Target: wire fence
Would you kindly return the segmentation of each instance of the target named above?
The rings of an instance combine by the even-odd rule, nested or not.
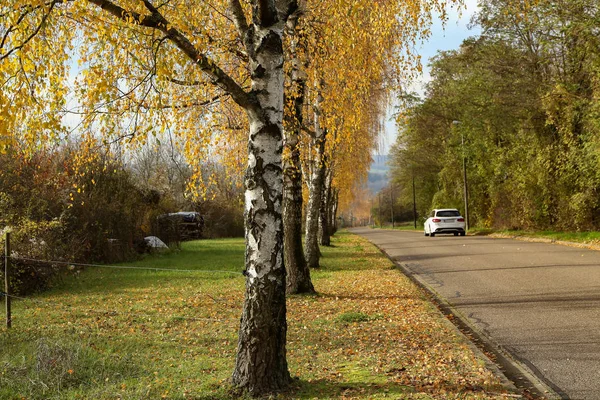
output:
[[[119,270],[159,272],[168,272],[203,275],[210,274],[221,274],[243,278],[243,271],[196,269],[163,268],[148,266],[139,266],[81,263],[57,260],[43,260],[25,257],[4,255],[0,256],[4,271],[5,281],[4,290],[0,290],[0,298],[5,299],[6,309],[6,328],[11,328],[13,322],[11,300],[19,300],[27,309],[32,303],[48,307],[59,308],[69,311],[77,310],[112,317],[118,316],[151,319],[160,319],[194,321],[221,322],[239,320],[239,318],[211,318],[155,313],[143,313],[110,309],[100,309],[87,307],[82,309],[80,306],[68,305],[61,302],[54,302],[37,298],[18,296],[10,293],[10,280],[9,261],[33,263],[37,266],[48,267],[64,266],[70,269],[81,268],[99,268]],[[223,308],[235,309],[236,307],[222,300],[216,298],[208,294],[203,294],[206,298]],[[7,240],[6,245],[8,255],[10,252],[10,245]]]
[[[158,271],[192,273],[209,273],[207,274],[217,273],[233,275],[243,277],[243,272],[230,271],[224,270],[187,269],[163,268],[140,266],[138,267],[134,266],[116,265],[100,264],[80,263],[64,261],[48,260],[43,260],[21,257],[10,256],[9,259],[19,261],[32,262],[42,264],[47,264],[48,266],[61,265],[76,267],[91,267],[100,268],[117,269],[138,270],[142,270],[158,272]],[[6,258],[6,256],[0,256],[2,258]]]

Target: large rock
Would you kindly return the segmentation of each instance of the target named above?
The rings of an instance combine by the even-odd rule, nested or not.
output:
[[[146,245],[150,248],[154,250],[168,250],[169,248],[161,239],[155,236],[149,236],[144,238]]]

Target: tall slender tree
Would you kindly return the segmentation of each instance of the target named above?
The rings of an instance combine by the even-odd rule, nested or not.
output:
[[[302,181],[303,177],[300,158],[300,143],[304,121],[303,109],[305,100],[306,82],[305,60],[306,42],[305,33],[299,31],[298,25],[300,12],[288,19],[287,27],[288,31],[287,40],[288,52],[287,72],[288,82],[286,89],[286,104],[284,123],[284,194],[283,198],[284,216],[284,246],[285,262],[287,273],[287,294],[315,293],[310,275],[310,271],[304,255],[302,240],[302,216],[303,208]]]

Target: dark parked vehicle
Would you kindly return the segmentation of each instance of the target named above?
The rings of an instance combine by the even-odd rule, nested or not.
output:
[[[193,240],[202,238],[202,236],[204,225],[204,218],[199,212],[177,212],[175,213],[162,214],[157,217],[159,236],[164,242],[177,242],[185,240]]]

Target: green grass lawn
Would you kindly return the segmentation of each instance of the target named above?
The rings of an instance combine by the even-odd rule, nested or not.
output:
[[[0,399],[236,399],[228,383],[233,369],[245,280],[242,275],[244,252],[244,239],[185,242],[180,251],[149,257],[126,266],[186,270],[182,271],[156,271],[91,267],[64,277],[51,291],[13,303],[13,328],[0,330]],[[371,399],[376,398],[431,399],[475,399],[502,398],[502,387],[420,291],[368,242],[346,231],[335,235],[332,247],[323,249],[322,269],[312,271],[313,281],[319,294],[315,296],[290,296],[288,300],[288,363],[294,382],[289,392],[274,396],[280,399]]]

